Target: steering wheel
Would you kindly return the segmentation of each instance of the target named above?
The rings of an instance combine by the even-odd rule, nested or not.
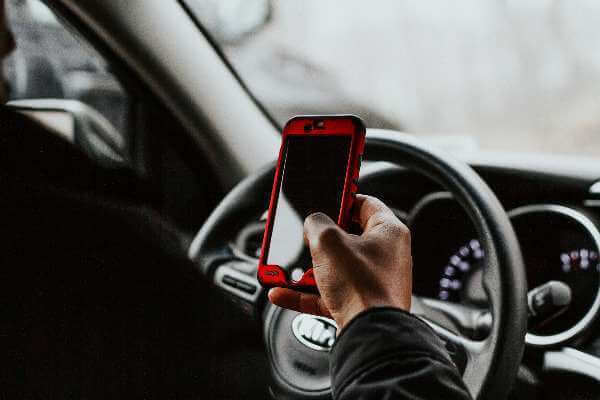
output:
[[[424,301],[413,297],[413,312],[427,322],[442,339],[462,372],[465,383],[475,399],[502,399],[507,397],[520,364],[525,342],[527,310],[526,305],[526,281],[520,248],[506,213],[489,187],[470,167],[429,148],[410,136],[396,132],[379,130],[368,130],[365,154],[367,160],[395,163],[429,177],[450,192],[466,211],[476,228],[487,262],[482,279],[482,284],[488,296],[490,311],[486,338],[479,340],[468,338],[449,329],[443,318]],[[269,165],[241,182],[222,200],[199,231],[190,248],[189,256],[215,284],[225,289],[245,310],[262,318],[264,336],[273,379],[272,390],[278,398],[299,399],[328,398],[330,394],[330,381],[328,373],[328,349],[335,337],[335,325],[325,319],[312,317],[270,305],[255,277],[257,260],[242,254],[229,245],[232,230],[248,225],[248,215],[260,215],[267,209],[275,165]]]

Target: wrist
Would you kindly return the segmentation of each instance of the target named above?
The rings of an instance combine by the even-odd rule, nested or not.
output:
[[[407,300],[399,299],[389,300],[377,299],[379,300],[362,301],[356,300],[348,301],[344,309],[336,313],[332,313],[332,316],[338,326],[338,334],[355,318],[360,314],[374,308],[392,308],[401,310],[406,312],[410,312],[411,302],[410,296]]]

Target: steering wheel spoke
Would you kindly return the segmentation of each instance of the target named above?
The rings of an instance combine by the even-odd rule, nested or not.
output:
[[[483,312],[458,304],[454,304],[416,296],[413,296],[412,303],[411,312],[416,315],[432,328],[445,344],[448,352],[462,374],[466,371],[469,364],[476,363],[485,348],[485,342],[474,339],[471,333],[476,330],[475,325]]]
[[[209,279],[218,287],[227,293],[228,297],[245,312],[249,314],[255,313],[262,294],[263,290],[256,278],[257,261],[253,258],[239,254],[231,245],[223,245],[206,252],[202,258],[202,263],[201,268]]]
[[[477,341],[455,333],[424,317],[420,318],[434,330],[434,331],[443,341],[449,354],[462,374],[466,374],[471,370],[476,369],[482,355],[487,347],[485,341]]]
[[[412,312],[440,325],[451,331],[457,332],[471,339],[480,340],[486,338],[489,334],[491,330],[493,321],[489,310],[482,308],[425,297],[413,296],[413,307]]]
[[[249,266],[247,261],[233,259],[218,266],[215,270],[213,277],[214,282],[216,286],[220,287],[228,292],[244,301],[254,305],[257,301],[262,289],[256,278],[253,274],[248,274],[242,271],[247,270]]]

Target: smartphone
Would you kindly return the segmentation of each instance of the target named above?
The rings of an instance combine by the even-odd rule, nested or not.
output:
[[[312,267],[296,265],[305,248],[303,244],[303,222],[306,217],[315,212],[324,212],[341,227],[347,230],[351,221],[351,211],[357,191],[357,183],[365,140],[365,128],[361,119],[352,115],[336,115],[332,116],[297,116],[288,121],[283,130],[282,141],[272,191],[257,273],[259,282],[265,287],[285,287],[303,291],[317,292]],[[303,268],[300,276],[292,276],[288,270],[293,266],[295,273],[298,266]]]

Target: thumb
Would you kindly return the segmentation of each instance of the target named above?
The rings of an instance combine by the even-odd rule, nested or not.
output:
[[[311,251],[311,255],[313,259],[313,263],[319,263],[319,258],[325,254],[333,252],[343,243],[345,232],[330,218],[324,213],[318,212],[310,215],[305,219],[304,226],[304,238]]]

